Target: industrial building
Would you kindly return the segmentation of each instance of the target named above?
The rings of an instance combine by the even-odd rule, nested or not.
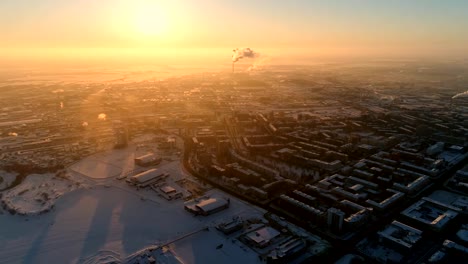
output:
[[[253,245],[254,247],[263,248],[271,244],[272,240],[278,237],[281,233],[275,229],[271,227],[267,226],[251,232],[246,234],[245,238],[249,244]]]
[[[230,199],[218,198],[208,198],[201,201],[195,202],[190,202],[185,205],[184,208],[188,211],[196,215],[202,215],[206,216],[223,210],[228,208],[230,204]]]
[[[307,247],[307,243],[305,240],[298,238],[294,238],[292,237],[283,242],[270,252],[266,258],[266,263],[284,263],[293,258],[299,254],[305,251]]]
[[[219,224],[216,228],[222,232],[226,235],[228,235],[242,229],[244,223],[240,220],[237,218],[235,219],[232,220],[232,221]]]
[[[183,196],[182,192],[180,192],[173,187],[168,185],[164,185],[166,186],[159,187],[159,189],[158,191],[165,199],[170,200],[177,199],[183,197]]]
[[[151,166],[159,164],[162,161],[161,157],[160,157],[153,153],[149,153],[138,157],[134,159],[135,164],[145,167],[147,166]]]
[[[138,186],[139,187],[145,187],[149,185],[157,182],[169,176],[169,174],[165,172],[162,172],[155,168],[148,170],[132,176],[127,180],[130,183]]]

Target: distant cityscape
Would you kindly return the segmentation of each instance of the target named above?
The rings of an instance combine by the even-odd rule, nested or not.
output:
[[[86,190],[93,195],[115,189],[141,197],[134,202],[146,206],[153,202],[169,219],[179,219],[178,228],[154,245],[148,244],[123,258],[109,253],[79,260],[84,263],[99,263],[107,259],[128,263],[192,263],[181,243],[201,236],[212,245],[206,252],[221,260],[251,263],[467,263],[468,256],[468,97],[463,95],[467,80],[445,72],[417,64],[377,64],[353,68],[346,65],[304,66],[270,66],[263,70],[195,74],[158,80],[88,83],[8,84],[0,89],[0,161],[1,219],[11,215],[19,220],[59,213],[57,206],[70,191]],[[0,257],[15,262],[15,256],[0,251]],[[199,259],[199,263],[213,263],[207,257]],[[228,255],[240,249],[244,254]],[[18,246],[4,241],[9,248]]]

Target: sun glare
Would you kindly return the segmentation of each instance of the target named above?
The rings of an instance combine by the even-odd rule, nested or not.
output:
[[[135,15],[135,29],[138,34],[147,37],[160,37],[168,33],[169,25],[167,10],[166,10],[160,5],[153,3],[148,3],[141,6],[136,10]]]

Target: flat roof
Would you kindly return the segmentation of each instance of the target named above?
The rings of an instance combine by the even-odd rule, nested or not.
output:
[[[267,243],[271,240],[278,236],[281,233],[275,229],[271,227],[267,226],[268,227],[265,227],[247,234],[246,236],[251,240],[258,244],[262,244]]]
[[[136,158],[135,159],[135,160],[145,162],[150,162],[155,160],[159,158],[159,156],[153,153],[149,153],[144,155],[143,155]]]
[[[160,187],[160,190],[167,194],[172,192],[176,192],[177,190],[171,186],[165,185],[167,186]]]
[[[199,202],[196,206],[196,207],[203,211],[207,212],[226,205],[228,203],[225,199],[219,198],[210,198]]]
[[[156,168],[154,168],[135,175],[130,178],[140,183],[142,183],[150,180],[160,175],[161,174],[159,170]]]
[[[403,211],[402,214],[406,216],[417,220],[423,223],[427,224],[436,228],[441,228],[445,226],[449,221],[457,216],[461,209],[453,206],[436,201],[426,197],[424,197],[414,204]]]
[[[411,248],[415,244],[422,238],[422,231],[397,221],[394,221],[382,231],[378,232],[379,235],[395,242],[407,248]]]

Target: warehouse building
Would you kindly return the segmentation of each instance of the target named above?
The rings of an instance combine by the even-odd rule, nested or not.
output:
[[[218,198],[209,198],[204,200],[196,202],[190,202],[185,205],[184,208],[188,211],[196,215],[202,215],[206,216],[223,210],[228,208],[230,204],[230,199]]]
[[[155,183],[168,177],[169,175],[168,173],[162,172],[155,168],[140,173],[132,176],[127,180],[130,183],[135,185],[139,187],[145,187],[151,184]]]

